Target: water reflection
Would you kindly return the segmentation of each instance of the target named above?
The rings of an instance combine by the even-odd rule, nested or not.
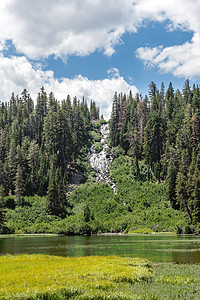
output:
[[[64,236],[26,236],[0,237],[0,254],[38,253],[63,256],[80,256],[103,255],[116,255],[125,256],[146,258],[151,261],[158,262],[192,263],[200,263],[200,237],[188,236],[144,236],[94,236],[90,237],[82,236],[83,237],[75,236],[66,237]]]

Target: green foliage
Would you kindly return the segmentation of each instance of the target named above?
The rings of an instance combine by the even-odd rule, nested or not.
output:
[[[137,230],[140,228],[149,228],[155,231],[175,231],[177,225],[182,227],[186,221],[185,217],[182,213],[171,208],[167,200],[166,194],[165,185],[152,182],[144,182],[135,180],[132,174],[131,169],[131,159],[124,156],[120,156],[119,158],[115,159],[110,168],[111,178],[116,182],[118,193],[114,198],[124,204],[124,208],[127,212],[128,219],[127,230],[125,231],[133,230]]]
[[[176,231],[177,227],[184,228],[184,224],[189,222],[182,213],[171,208],[166,196],[164,184],[160,184],[153,182],[144,182],[136,180],[132,174],[132,167],[131,158],[125,156],[121,156],[114,160],[110,167],[111,178],[116,182],[118,194],[114,194],[112,190],[108,185],[95,182],[88,180],[88,182],[82,185],[67,198],[66,207],[66,217],[49,215],[46,209],[47,198],[36,197],[25,197],[23,203],[22,207],[16,207],[15,210],[9,208],[6,215],[6,226],[13,232],[34,233],[38,232],[74,234],[89,234],[93,233],[130,231],[147,230],[156,232],[163,231]],[[56,196],[51,199],[56,202]]]
[[[16,205],[15,197],[13,196],[6,196],[8,197],[4,197],[4,199],[5,207],[9,209],[15,209]]]
[[[95,131],[90,131],[89,134],[92,140],[94,140],[96,142],[100,142],[101,138],[101,135]]]
[[[21,97],[15,96],[13,93],[9,102],[0,104],[0,137],[1,141],[0,156],[0,184],[4,185],[6,195],[16,195],[20,206],[22,196],[34,195],[36,193],[42,196],[47,194],[49,183],[52,164],[59,168],[63,177],[70,177],[71,164],[76,164],[76,159],[80,154],[82,149],[88,144],[89,138],[89,131],[95,132],[92,126],[91,117],[97,119],[99,110],[94,101],[91,102],[91,112],[83,98],[82,103],[75,97],[72,106],[70,96],[69,96],[60,103],[55,99],[52,91],[48,97],[43,87],[42,87],[38,95],[35,108],[33,102],[27,90],[23,91]],[[94,137],[97,139],[97,132]]]
[[[192,91],[188,80],[186,80],[182,93],[178,89],[175,93],[171,81],[165,95],[163,83],[160,92],[152,80],[149,86],[149,99],[146,95],[143,100],[138,94],[133,98],[132,94],[126,95],[114,93],[113,104],[110,125],[110,146],[114,147],[114,151],[120,147],[132,158],[132,175],[139,180],[156,180],[160,182],[166,181],[166,189],[167,197],[173,207],[187,213],[191,223],[198,223],[200,218],[199,185],[198,181],[193,179],[194,171],[199,178],[200,166],[197,162],[200,155],[200,118],[199,111],[200,95],[198,85],[193,85]],[[195,165],[198,165],[198,170],[195,170]]]
[[[200,98],[199,87],[194,84],[192,90],[187,79],[182,92],[175,92],[171,82],[165,95],[163,83],[160,92],[153,81],[149,84],[149,97],[145,96],[144,100],[138,93],[134,98],[131,92],[127,95],[114,93],[112,113],[109,123],[110,127],[109,146],[113,148],[114,160],[110,167],[110,175],[117,187],[117,194],[114,194],[108,185],[95,183],[95,174],[87,160],[88,149],[93,145],[97,153],[103,149],[100,140],[99,127],[107,121],[99,120],[99,110],[96,106],[95,102],[91,101],[89,109],[84,99],[80,102],[75,96],[72,102],[69,95],[60,104],[55,98],[52,92],[48,97],[43,87],[38,93],[36,107],[27,90],[23,91],[20,98],[13,93],[9,102],[0,104],[0,137],[1,141],[0,162],[0,186],[2,185],[6,197],[4,204],[7,210],[6,217],[7,226],[11,232],[25,231],[36,232],[63,232],[67,234],[85,234],[110,231],[138,230],[148,228],[154,231],[175,231],[178,227],[183,233],[187,225],[192,226],[199,223],[200,217],[200,165],[199,161],[200,153],[200,121],[199,108]],[[66,186],[70,181],[74,174],[82,172],[81,183],[85,183],[66,200]],[[43,218],[38,221],[31,217],[38,208]],[[44,198],[32,201],[36,194]],[[23,215],[30,219],[30,224]],[[38,207],[34,205],[38,202]]]
[[[102,126],[100,125],[106,124],[108,123],[104,120],[99,120],[93,123],[94,128],[98,129]]]
[[[0,233],[4,232],[3,231],[2,229],[4,224],[5,218],[5,210],[4,195],[4,190],[2,185],[0,185]]]
[[[93,144],[94,149],[98,154],[103,148],[103,147],[102,143],[98,142],[97,142]]]
[[[118,147],[113,147],[112,150],[114,157],[119,157],[120,155],[124,155],[125,153],[124,149],[120,146],[116,146]]]

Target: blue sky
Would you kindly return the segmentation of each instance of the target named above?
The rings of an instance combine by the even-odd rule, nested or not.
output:
[[[107,71],[113,68],[117,68],[121,76],[130,84],[135,84],[142,94],[148,93],[148,86],[151,80],[155,81],[159,88],[163,80],[166,86],[166,88],[171,80],[177,88],[181,88],[184,82],[184,78],[178,78],[170,74],[165,74],[161,72],[156,68],[146,68],[141,60],[137,58],[135,52],[138,47],[147,46],[155,47],[161,44],[165,47],[168,47],[174,45],[181,45],[192,38],[192,32],[186,31],[176,30],[172,32],[167,32],[166,28],[168,21],[161,24],[158,22],[150,22],[144,27],[140,28],[136,34],[127,33],[123,35],[121,43],[115,47],[115,53],[111,56],[105,56],[102,51],[96,51],[88,56],[84,56],[82,57],[73,55],[69,57],[66,63],[61,60],[63,59],[55,59],[53,55],[46,60],[45,59],[46,65],[44,69],[47,70],[50,68],[54,70],[55,76],[58,78],[63,77],[74,78],[77,74],[81,74],[92,80],[104,79],[107,75]]]
[[[189,78],[191,85],[200,81],[200,61],[199,57],[200,49],[200,23],[199,19],[200,9],[200,0],[168,0],[166,4],[158,0],[54,0],[1,0],[0,7],[0,101],[9,100],[12,92],[20,94],[25,87],[35,100],[41,87],[44,86],[47,92],[53,91],[58,100],[64,99],[68,94],[81,98],[85,96],[88,101],[95,100],[106,117],[109,118],[114,91],[127,93],[130,89],[135,93],[148,94],[148,84],[153,80],[159,89],[162,81],[164,82],[166,90],[171,80],[175,89],[182,89],[185,79]]]

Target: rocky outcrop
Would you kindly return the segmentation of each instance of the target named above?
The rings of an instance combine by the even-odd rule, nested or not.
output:
[[[84,179],[84,174],[79,170],[77,169],[79,168],[73,168],[71,171],[70,177],[69,179],[69,183],[67,187],[66,188],[66,195],[67,197],[71,195],[71,194],[74,190],[78,189],[79,185],[80,186]]]
[[[100,127],[101,138],[101,142],[103,146],[103,148],[98,154],[95,150],[93,146],[89,149],[88,156],[89,161],[92,167],[96,173],[96,177],[97,181],[102,182],[107,182],[111,187],[116,194],[116,187],[115,183],[111,180],[109,174],[109,165],[112,161],[113,160],[113,156],[107,144],[107,142],[109,135],[109,124],[105,124]]]

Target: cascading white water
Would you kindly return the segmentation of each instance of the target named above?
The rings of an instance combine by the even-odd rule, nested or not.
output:
[[[100,127],[100,132],[102,137],[101,140],[102,146],[103,144],[103,148],[98,154],[95,150],[93,146],[90,148],[88,156],[90,164],[96,173],[97,175],[96,177],[98,181],[103,182],[107,182],[111,187],[116,194],[116,186],[114,183],[110,178],[109,173],[109,164],[113,159],[112,155],[109,150],[108,152],[109,146],[108,148],[107,142],[109,135],[109,124],[105,124]]]

